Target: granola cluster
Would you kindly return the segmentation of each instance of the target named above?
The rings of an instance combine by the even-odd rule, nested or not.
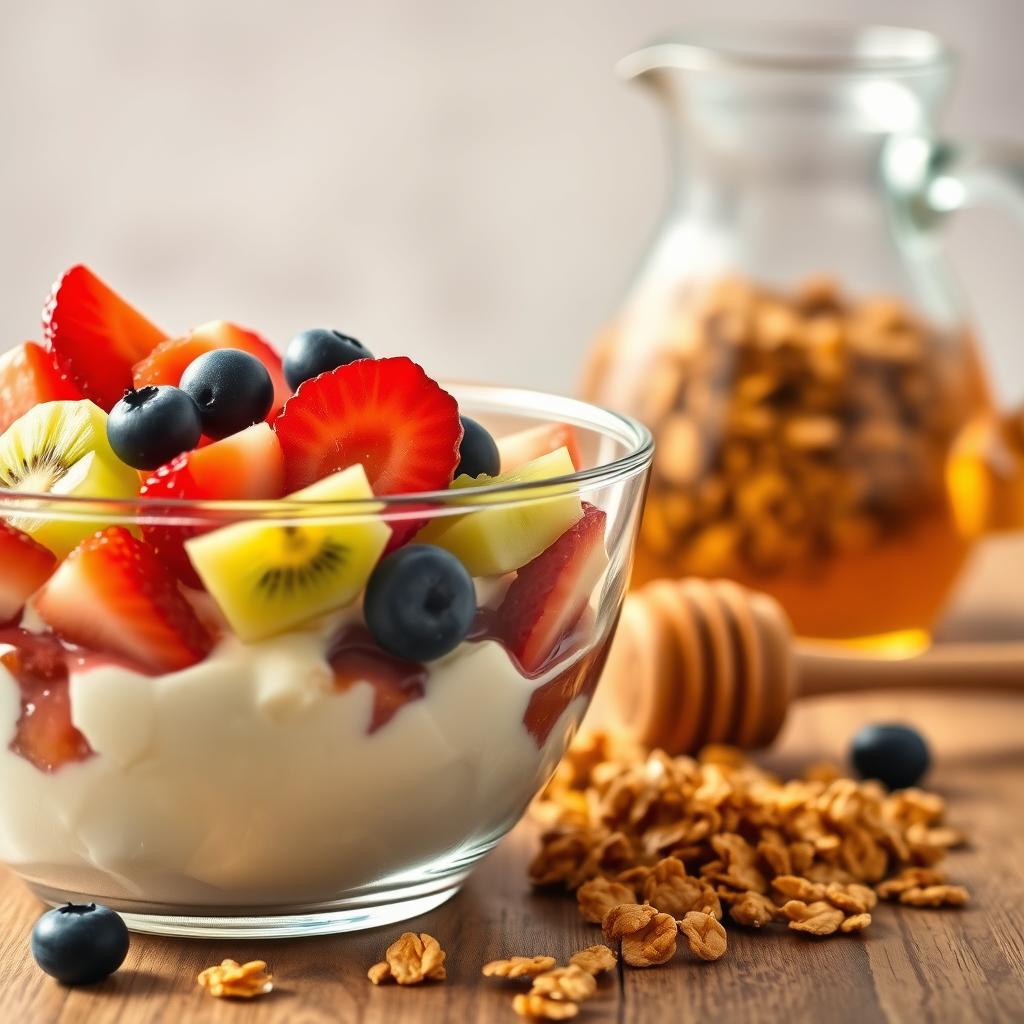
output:
[[[532,982],[529,991],[515,995],[511,1008],[521,1017],[532,1019],[563,1020],[578,1016],[580,1004],[593,997],[597,991],[597,976],[614,968],[617,962],[616,954],[607,946],[595,945],[573,954],[566,966],[558,966],[555,958],[548,956],[516,956],[486,964],[481,971],[485,977],[514,979],[526,978]]]
[[[562,886],[576,894],[582,917],[601,926],[609,942],[620,943],[623,962],[636,968],[665,963],[676,954],[677,931],[683,934],[693,955],[710,961],[726,952],[725,913],[737,925],[758,929],[776,923],[819,937],[867,929],[879,898],[917,907],[960,906],[968,900],[967,890],[951,883],[937,865],[964,837],[943,823],[946,808],[942,797],[915,788],[889,794],[877,783],[843,778],[833,766],[815,766],[801,779],[783,781],[756,766],[731,747],[708,747],[699,758],[670,757],[658,750],[647,754],[604,736],[593,736],[575,745],[534,807],[544,827],[541,848],[529,869],[536,886]]]
[[[213,996],[220,998],[242,998],[249,999],[268,994],[273,990],[273,977],[267,970],[267,962],[259,960],[241,964],[231,959],[225,959],[218,965],[207,968],[198,975],[198,984]]]
[[[403,986],[414,985],[430,980],[443,981],[446,977],[445,959],[446,955],[435,938],[425,933],[406,932],[387,948],[385,960],[368,969],[368,978],[375,986],[391,980]]]

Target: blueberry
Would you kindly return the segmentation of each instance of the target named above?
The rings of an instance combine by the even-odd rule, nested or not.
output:
[[[367,587],[364,605],[364,613],[368,629],[379,646],[394,656],[413,661],[430,661],[449,653],[465,639],[474,621],[476,610],[476,596],[472,579],[460,561],[446,550],[430,545],[409,545],[385,557],[374,570]]]
[[[137,469],[150,470],[161,466],[183,452],[193,449],[199,442],[203,429],[199,410],[194,401],[180,389],[169,386],[147,386],[137,390],[129,390],[110,412],[107,422],[108,440],[114,452],[123,462]]]
[[[115,972],[125,960],[129,947],[128,930],[122,918],[110,909],[95,904],[75,905],[69,903],[62,907],[48,911],[39,918],[32,931],[31,948],[33,956],[41,969],[66,985],[82,985],[98,981]]]
[[[501,458],[497,445],[490,433],[477,422],[463,415],[461,420],[465,432],[460,446],[460,461],[455,473],[456,477],[463,475],[475,477],[485,474],[493,477],[500,473]]]
[[[187,367],[180,380],[180,387],[195,403],[199,409],[204,433],[215,440],[225,438],[264,420],[272,408],[274,400],[274,388],[272,379],[265,365],[255,356],[237,349],[217,349],[200,356]]]
[[[305,381],[360,359],[373,358],[372,354],[357,340],[333,330],[321,329],[310,329],[299,334],[289,343],[284,356],[284,374],[289,385],[294,391]]]
[[[919,782],[928,769],[930,762],[929,748],[923,737],[914,728],[900,724],[874,724],[865,726],[859,730],[852,741],[851,758],[855,769],[861,777],[879,780],[890,789],[900,789],[913,786]]]

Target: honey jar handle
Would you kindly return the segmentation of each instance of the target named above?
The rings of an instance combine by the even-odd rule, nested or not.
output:
[[[897,209],[920,229],[937,226],[950,214],[972,205],[991,204],[1007,210],[1024,228],[1024,145],[1008,142],[977,144],[910,135],[892,138],[883,155],[883,174]],[[953,510],[960,531],[968,538],[1024,529],[1024,407],[1019,405],[1011,411],[982,413],[966,424],[952,447],[947,474]]]
[[[889,658],[860,656],[804,643],[799,646],[797,653],[798,687],[800,696],[804,696],[883,689],[935,689],[1024,691],[1024,643],[990,644],[942,645],[924,654],[909,658]]]

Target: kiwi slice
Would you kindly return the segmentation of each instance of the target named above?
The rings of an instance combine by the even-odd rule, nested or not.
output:
[[[342,516],[296,519],[284,525],[252,521],[229,526],[192,539],[184,546],[199,576],[237,635],[246,642],[259,641],[351,604],[362,591],[390,536],[391,530],[379,517],[380,504],[373,501],[373,494],[362,465],[357,464],[291,496],[286,501],[367,501],[364,509]]]
[[[505,507],[487,508],[461,516],[438,516],[417,535],[417,542],[434,544],[446,549],[460,559],[472,576],[496,576],[519,569],[544,551],[567,530],[582,518],[583,510],[580,498],[572,489],[537,487]],[[563,447],[496,477],[476,477],[460,476],[453,481],[450,489],[470,492],[463,496],[465,502],[487,504],[487,496],[472,496],[471,488],[491,485],[537,483],[572,474],[576,471],[567,447]]]
[[[106,414],[90,400],[46,402],[36,406],[10,426],[0,438],[0,487],[29,494],[48,494],[103,499],[126,499],[136,495],[139,484],[138,475],[116,457],[107,440]],[[109,524],[90,520],[63,520],[51,517],[44,504],[37,514],[8,517],[9,522],[61,557],[69,553],[80,541]]]

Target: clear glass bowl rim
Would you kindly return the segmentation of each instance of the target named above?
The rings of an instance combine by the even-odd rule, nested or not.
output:
[[[381,496],[371,500],[289,501],[285,499],[251,501],[106,499],[20,492],[0,487],[0,516],[47,517],[74,521],[102,519],[112,524],[157,522],[165,526],[222,520],[257,519],[294,520],[382,517],[391,520],[428,518],[472,509],[509,507],[546,498],[558,493],[583,493],[628,479],[647,470],[652,460],[655,442],[650,431],[634,418],[591,403],[543,391],[496,385],[442,381],[440,385],[454,394],[469,415],[486,412],[537,418],[537,426],[547,423],[566,423],[609,436],[627,448],[625,454],[613,461],[539,483],[499,484],[462,491],[450,490]]]
[[[665,67],[696,71],[755,71],[841,73],[846,75],[871,74],[913,74],[937,70],[953,62],[953,53],[941,37],[925,29],[874,24],[849,24],[808,21],[753,22],[699,24],[675,35],[659,38],[619,62],[616,69],[623,78],[632,78],[647,71]]]

